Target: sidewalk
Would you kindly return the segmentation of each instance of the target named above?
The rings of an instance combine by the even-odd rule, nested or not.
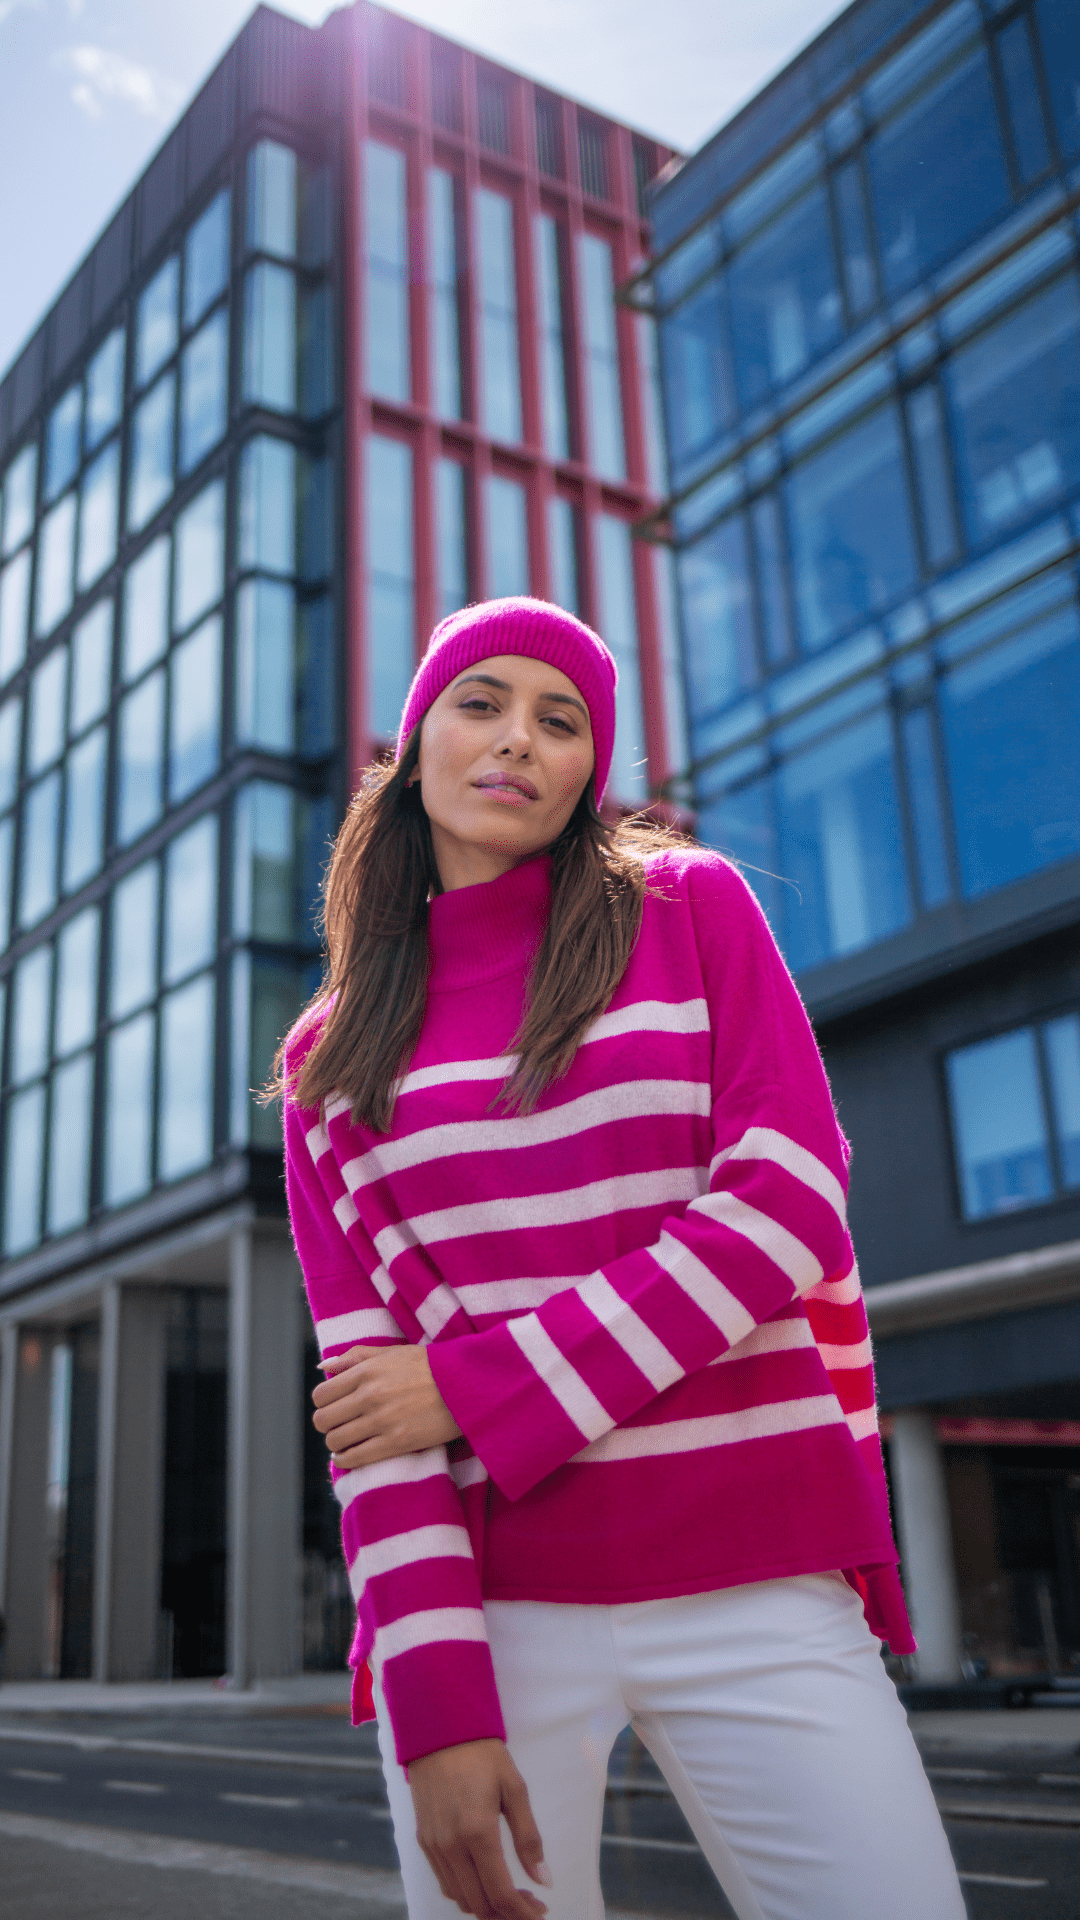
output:
[[[921,1753],[938,1755],[953,1750],[990,1757],[1015,1752],[1080,1753],[1080,1707],[1056,1706],[993,1710],[960,1710],[909,1712],[909,1722]]]
[[[210,1711],[349,1715],[351,1672],[307,1673],[255,1682],[249,1689],[238,1689],[225,1682],[205,1679],[103,1684],[87,1680],[12,1681],[0,1684],[0,1713],[144,1714],[165,1711]]]

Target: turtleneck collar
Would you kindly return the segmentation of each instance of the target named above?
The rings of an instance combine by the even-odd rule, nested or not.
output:
[[[467,987],[527,967],[541,940],[550,911],[552,862],[549,854],[539,854],[514,867],[494,881],[449,891],[433,898],[428,908],[429,990],[446,991]]]

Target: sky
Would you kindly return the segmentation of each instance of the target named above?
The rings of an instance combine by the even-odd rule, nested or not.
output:
[[[254,0],[0,0],[0,374],[6,368],[252,9]],[[550,0],[528,9],[510,0],[402,0],[394,9],[687,152],[697,147],[840,10],[839,0],[585,0]],[[315,25],[331,10],[325,0],[280,0],[279,10]]]

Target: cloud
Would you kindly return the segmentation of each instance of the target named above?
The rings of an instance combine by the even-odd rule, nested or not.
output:
[[[102,120],[110,103],[117,102],[132,108],[143,117],[166,122],[182,103],[184,91],[178,84],[114,51],[88,44],[64,48],[56,56],[57,63],[69,69],[76,77],[70,93],[73,101],[91,120]]]

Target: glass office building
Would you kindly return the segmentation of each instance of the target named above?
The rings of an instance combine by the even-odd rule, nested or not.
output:
[[[814,1016],[854,1152],[852,1215],[868,1288],[908,1572],[925,1645],[924,1673],[1080,1661],[1080,979],[1075,960],[1080,898],[1080,14],[1070,0],[857,0],[783,73],[654,193],[655,259],[625,297],[657,319],[672,492],[649,526],[674,552],[690,734],[688,772],[672,791],[692,797],[702,839],[743,861]],[[927,1458],[952,1491],[952,1538],[912,1516]]]
[[[436,619],[473,599],[529,591],[572,607],[603,629],[618,657],[623,692],[612,785],[618,803],[636,806],[686,763],[669,555],[630,536],[665,491],[653,321],[616,308],[613,289],[638,268],[647,246],[644,193],[670,151],[361,1],[312,31],[261,7],[185,114],[0,385],[0,1013],[2,1025],[0,1572],[9,1674],[269,1673],[340,1660],[350,1612],[321,1450],[303,1414],[306,1315],[285,1222],[278,1117],[254,1100],[279,1039],[321,973],[315,911],[329,844],[359,770],[393,740],[406,688]]]

